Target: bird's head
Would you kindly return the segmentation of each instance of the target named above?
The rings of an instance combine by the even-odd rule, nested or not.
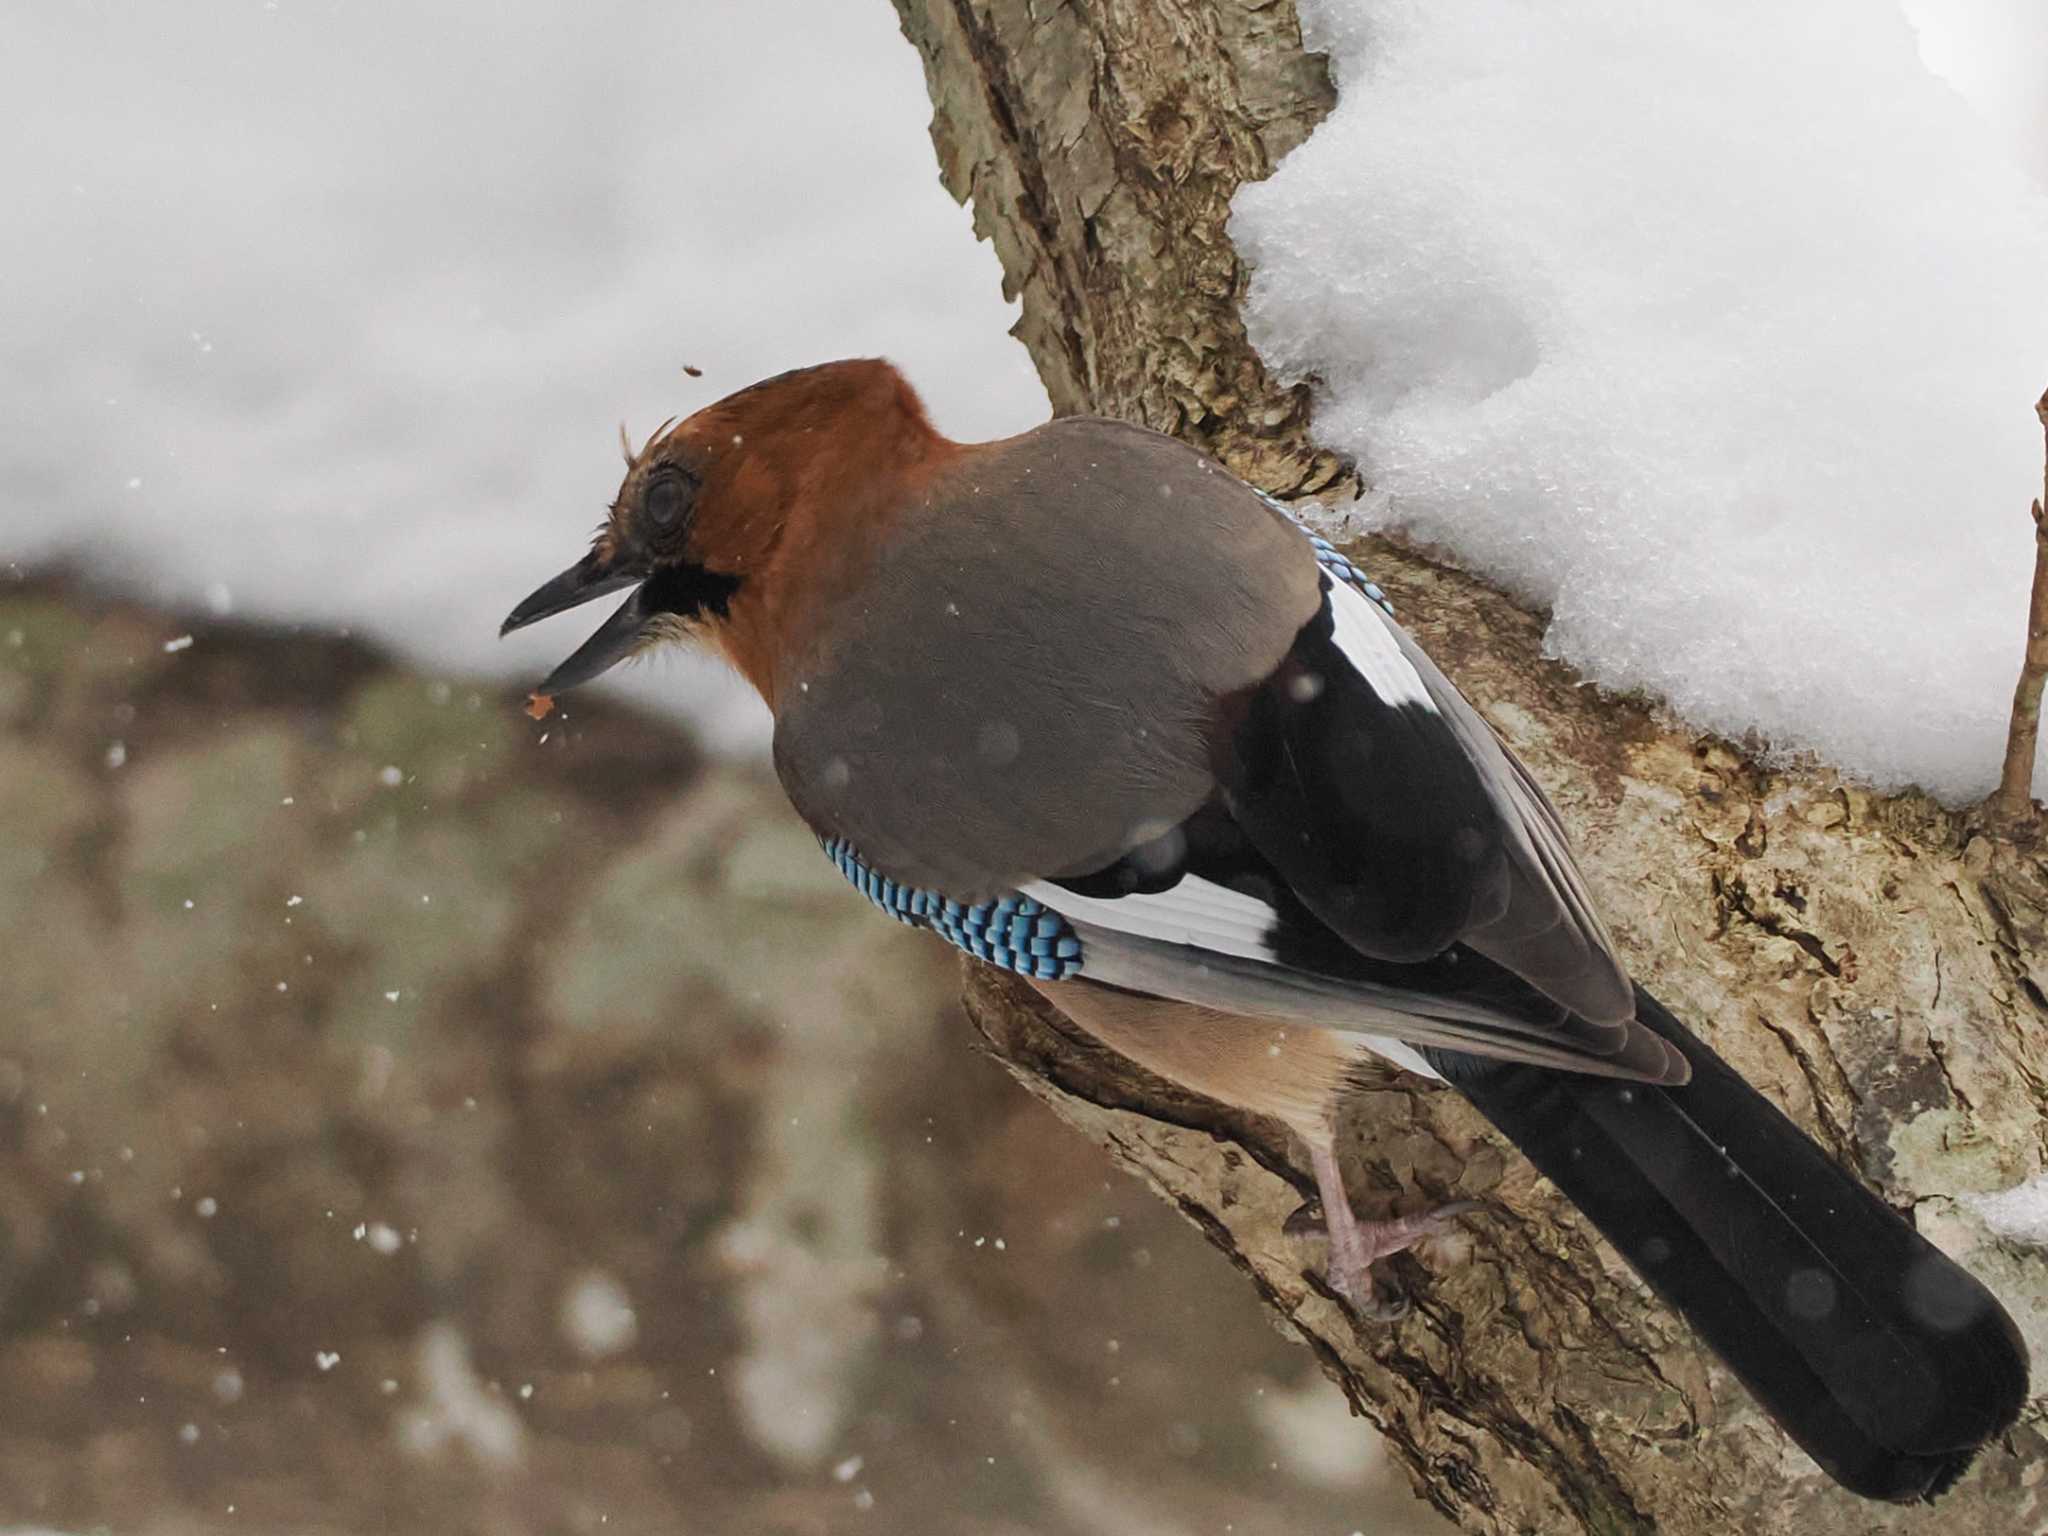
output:
[[[588,682],[628,657],[669,642],[697,639],[715,643],[773,704],[778,660],[808,595],[843,572],[847,549],[865,544],[905,485],[955,447],[932,430],[911,387],[889,363],[867,358],[826,364],[766,379],[658,430],[637,453],[626,443],[627,473],[586,555],[516,605],[500,627],[503,635],[618,590],[631,589],[621,606],[540,685],[541,694],[554,695]]]

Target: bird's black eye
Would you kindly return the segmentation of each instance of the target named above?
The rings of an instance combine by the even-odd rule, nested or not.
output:
[[[650,481],[644,495],[643,510],[649,526],[656,531],[666,532],[674,528],[682,516],[687,500],[685,482],[677,475],[661,475]]]

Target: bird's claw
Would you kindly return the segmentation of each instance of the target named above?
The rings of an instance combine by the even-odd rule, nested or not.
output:
[[[1361,1320],[1389,1324],[1404,1319],[1413,1307],[1408,1293],[1392,1277],[1378,1273],[1379,1261],[1410,1249],[1427,1239],[1446,1233],[1457,1217],[1484,1209],[1482,1202],[1458,1199],[1415,1214],[1374,1221],[1359,1220],[1328,1222],[1327,1211],[1322,1225],[1329,1239],[1329,1255],[1323,1267],[1327,1285]]]
[[[1360,1320],[1378,1324],[1393,1324],[1405,1319],[1413,1308],[1412,1298],[1406,1289],[1392,1276],[1378,1274],[1369,1266],[1364,1272],[1354,1276],[1341,1274],[1334,1268],[1327,1272],[1326,1279],[1330,1288]]]

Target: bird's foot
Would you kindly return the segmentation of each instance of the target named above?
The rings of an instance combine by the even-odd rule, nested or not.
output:
[[[1455,1200],[1421,1212],[1379,1220],[1363,1220],[1356,1215],[1343,1184],[1333,1147],[1317,1145],[1310,1147],[1329,1245],[1324,1274],[1331,1288],[1365,1319],[1386,1322],[1405,1317],[1410,1305],[1406,1293],[1390,1281],[1381,1283],[1371,1270],[1378,1260],[1409,1250],[1422,1241],[1449,1231],[1455,1217],[1481,1208],[1479,1201]]]

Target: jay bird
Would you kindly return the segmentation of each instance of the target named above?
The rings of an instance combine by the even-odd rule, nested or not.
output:
[[[1902,1501],[1938,1495],[2018,1416],[2029,1382],[2025,1345],[1998,1301],[1818,1147],[1628,975],[1543,789],[1394,619],[1375,585],[1274,503],[1177,439],[1113,420],[1068,416],[996,443],[957,444],[934,431],[910,385],[885,361],[856,359],[771,377],[660,430],[637,455],[588,554],[511,611],[505,632],[623,589],[626,600],[541,686],[544,696],[583,684],[637,651],[682,638],[715,645],[772,708],[776,773],[831,859],[886,912],[1025,977],[1077,1023],[1145,1067],[1211,1098],[1278,1118],[1307,1145],[1330,1238],[1329,1283],[1355,1305],[1372,1297],[1366,1266],[1440,1226],[1444,1213],[1373,1223],[1354,1214],[1334,1157],[1334,1114],[1362,1061],[1375,1055],[1453,1086],[1558,1186],[1828,1474],[1860,1495]]]

